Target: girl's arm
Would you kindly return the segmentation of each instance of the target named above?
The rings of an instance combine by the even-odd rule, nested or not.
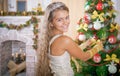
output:
[[[89,39],[81,44],[81,45],[78,46],[83,50],[88,46],[91,44],[95,43],[97,41],[93,38]]]
[[[84,61],[87,61],[89,59],[99,51],[103,49],[103,46],[101,42],[100,41],[96,43],[96,45],[91,49],[86,52],[83,51],[72,39],[66,36],[62,36],[61,39],[62,46],[61,44],[61,46],[65,49],[63,50],[67,50],[73,57],[80,59]]]

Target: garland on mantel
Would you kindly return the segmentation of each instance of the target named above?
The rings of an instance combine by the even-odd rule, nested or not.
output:
[[[35,16],[39,15],[37,16],[42,15],[44,15],[44,11],[40,11],[34,12],[36,11],[32,11],[26,12],[28,11],[18,12],[20,11],[14,12],[10,12],[0,11],[0,16],[28,16],[37,15]]]
[[[8,26],[8,24],[2,21],[0,21],[0,28],[6,28],[10,30],[12,29],[17,30],[21,30],[26,27],[30,26],[30,24],[33,24],[33,30],[34,36],[33,40],[34,42],[33,47],[36,51],[38,47],[37,43],[38,41],[38,22],[39,18],[38,20],[37,18],[32,16],[30,20],[29,18],[28,22],[27,20],[25,24],[18,24],[20,25],[10,24]]]

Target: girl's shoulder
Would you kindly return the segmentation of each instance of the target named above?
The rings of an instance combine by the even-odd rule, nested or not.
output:
[[[59,36],[58,38],[56,38],[54,42],[65,44],[64,43],[66,44],[67,42],[68,44],[74,41],[71,39],[73,38],[69,38],[71,37],[64,35]]]

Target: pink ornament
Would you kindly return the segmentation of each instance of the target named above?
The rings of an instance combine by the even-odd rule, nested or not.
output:
[[[99,55],[98,53],[93,56],[93,61],[96,63],[100,63],[101,62],[101,58],[100,53]]]
[[[108,39],[109,43],[113,44],[117,42],[117,39],[114,35],[110,35]]]
[[[102,2],[99,2],[96,7],[97,10],[101,11],[103,9],[103,5]]]

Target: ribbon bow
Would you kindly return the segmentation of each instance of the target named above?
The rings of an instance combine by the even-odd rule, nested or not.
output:
[[[109,11],[109,16],[112,17],[112,15],[114,12],[118,12],[116,10],[113,10]]]
[[[116,59],[117,55],[116,54],[112,54],[111,58],[107,53],[106,57],[107,58],[103,60],[106,61],[113,61],[117,63],[119,63],[119,59],[117,57]]]
[[[108,1],[108,5],[113,5],[114,3],[112,1]]]
[[[86,32],[88,29],[88,25],[86,23],[82,23],[82,25],[81,23],[79,29],[84,29]]]
[[[111,26],[110,31],[111,32],[113,32],[115,29],[118,30],[118,26],[120,25],[117,24],[115,25],[111,24],[110,28]]]
[[[98,14],[98,12],[96,11],[94,11],[92,17],[92,19],[94,19],[98,17],[103,23],[104,19],[104,17],[103,19],[104,13]]]

